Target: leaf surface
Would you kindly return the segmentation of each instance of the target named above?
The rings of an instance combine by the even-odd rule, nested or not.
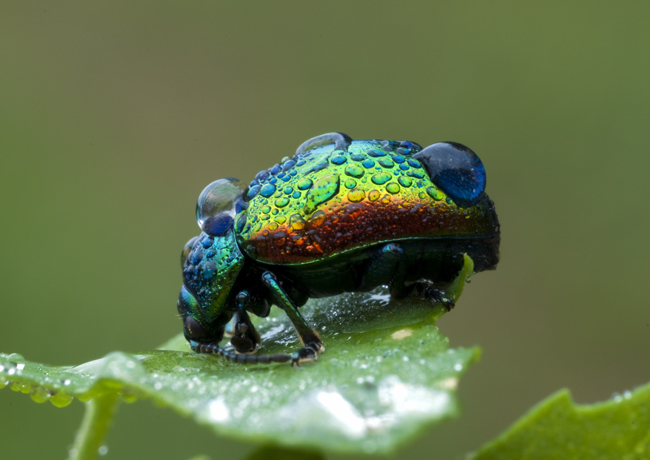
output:
[[[578,460],[592,459],[607,460],[638,460],[650,458],[650,383],[633,391],[615,396],[611,401],[590,405],[575,405],[568,390],[561,390],[540,403],[498,438],[484,446],[473,456],[471,460],[503,460],[508,459],[531,460],[551,459]]]
[[[170,407],[223,435],[244,441],[332,452],[391,452],[430,425],[459,414],[455,392],[459,377],[479,356],[479,349],[450,349],[447,338],[440,334],[434,323],[445,311],[415,298],[393,303],[384,289],[363,294],[351,294],[311,301],[301,310],[321,334],[326,350],[317,361],[294,368],[287,364],[245,365],[230,363],[217,356],[193,354],[181,334],[157,350],[134,354],[114,352],[103,358],[73,367],[52,367],[26,361],[20,354],[0,355],[0,387],[10,385],[12,389],[30,394],[36,402],[50,401],[57,406],[66,406],[75,397],[85,401],[107,392],[117,392],[127,401],[150,397],[157,404]],[[290,323],[282,311],[276,308],[270,317],[254,321],[264,341],[258,353],[270,354],[291,351],[301,347]],[[464,279],[473,269],[471,263],[461,274],[461,282],[452,288],[452,300],[458,300]]]

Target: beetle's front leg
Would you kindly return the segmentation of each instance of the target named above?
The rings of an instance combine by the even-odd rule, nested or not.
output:
[[[303,348],[291,354],[292,365],[298,365],[302,362],[311,361],[316,359],[318,354],[325,350],[319,335],[306,320],[278,282],[274,274],[267,271],[262,274],[262,281],[270,291],[277,305],[284,310],[291,321],[302,344]]]
[[[238,353],[252,353],[256,351],[257,347],[261,342],[259,334],[255,329],[246,310],[250,303],[250,293],[245,290],[238,293],[236,297],[237,311],[234,326],[234,334],[230,341]]]

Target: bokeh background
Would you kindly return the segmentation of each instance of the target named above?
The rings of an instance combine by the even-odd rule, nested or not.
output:
[[[398,455],[457,460],[500,433],[531,406],[561,387],[569,387],[579,403],[596,402],[650,381],[649,223],[648,196],[650,97],[648,2],[334,2],[183,2],[163,1],[59,2],[4,0],[0,5],[0,283],[0,352],[21,352],[27,359],[57,365],[81,363],[115,350],[134,351],[153,348],[181,330],[174,306],[180,284],[179,254],[185,242],[199,231],[193,216],[196,197],[206,184],[222,176],[251,180],[257,171],[270,167],[309,137],[338,130],[356,138],[408,139],[426,145],[447,139],[464,143],[479,153],[488,170],[488,192],[495,201],[502,226],[502,260],[497,271],[477,275],[454,311],[438,323],[454,346],[481,345],[484,357],[461,381],[462,418],[431,431]],[[184,459],[202,452],[214,458],[241,458],[254,447],[223,439],[168,410],[144,402],[122,406],[108,440],[108,459]],[[84,407],[77,400],[65,410],[33,403],[27,396],[0,391],[0,429],[4,459],[64,458]]]

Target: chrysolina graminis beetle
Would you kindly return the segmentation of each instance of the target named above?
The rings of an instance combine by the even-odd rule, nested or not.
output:
[[[486,176],[483,164],[475,153],[463,145],[449,142],[437,143],[423,149],[416,143],[405,141],[352,140],[342,133],[330,133],[308,140],[299,147],[295,155],[262,172],[244,189],[236,179],[220,179],[205,187],[197,202],[197,220],[203,232],[188,242],[182,253],[183,281],[177,308],[183,320],[185,337],[195,352],[219,354],[234,362],[248,364],[290,361],[294,364],[315,359],[324,349],[319,335],[301,314],[299,308],[311,297],[325,297],[347,292],[368,291],[380,285],[388,285],[392,298],[423,297],[433,304],[440,302],[449,310],[453,305],[443,291],[462,270],[465,253],[473,259],[475,272],[496,268],[499,257],[500,229],[493,203],[485,193]],[[272,305],[282,307],[294,325],[304,347],[290,354],[257,356],[253,354],[261,340],[249,318],[249,312],[261,317],[267,316]],[[235,316],[232,343],[236,352],[220,348],[226,325]]]

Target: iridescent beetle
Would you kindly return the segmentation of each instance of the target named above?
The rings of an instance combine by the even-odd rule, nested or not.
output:
[[[346,134],[330,133],[308,140],[299,147],[295,155],[262,172],[244,189],[236,179],[220,179],[207,186],[199,196],[196,214],[202,233],[188,242],[182,252],[183,284],[177,306],[184,325],[184,334],[194,352],[219,354],[234,362],[248,364],[290,361],[294,364],[315,359],[325,349],[319,336],[298,310],[309,298],[331,296],[346,292],[368,291],[380,285],[388,285],[392,298],[423,297],[433,304],[441,303],[448,309],[454,306],[443,291],[461,271],[465,253],[473,259],[475,272],[494,269],[499,259],[500,229],[493,203],[485,193],[486,175],[482,162],[472,150],[458,143],[437,143],[423,149],[416,143],[405,141],[351,140]],[[262,340],[249,319],[249,312],[262,317],[268,316],[272,304],[284,309],[304,347],[292,353],[258,356],[253,354]],[[219,344],[233,315],[234,333],[230,341],[236,351],[225,351]]]

